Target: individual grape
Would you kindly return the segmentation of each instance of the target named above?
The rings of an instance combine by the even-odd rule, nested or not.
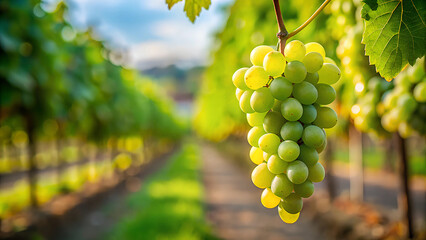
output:
[[[308,167],[301,161],[299,160],[298,160],[291,162],[287,167],[287,174],[288,178],[292,183],[296,184],[300,184],[304,182],[305,182],[308,177],[309,173]]]
[[[275,112],[281,112],[281,107],[282,101],[275,99],[274,104],[271,110]]]
[[[274,99],[271,93],[269,88],[262,87],[254,92],[251,97],[250,102],[250,104],[252,108],[255,112],[266,112],[270,109],[271,109],[274,103]]]
[[[289,213],[283,209],[279,204],[278,207],[278,212],[280,217],[282,221],[288,224],[292,224],[296,222],[298,220],[300,213],[293,214]]]
[[[256,90],[264,86],[268,83],[269,79],[269,77],[263,68],[264,67],[257,66],[253,66],[247,70],[244,77],[245,82],[248,88],[253,89],[251,90]]]
[[[291,162],[295,160],[296,160],[300,153],[300,149],[298,144],[295,142],[290,140],[286,140],[279,145],[278,150],[278,154],[280,158],[287,162]]]
[[[325,63],[322,68],[318,71],[319,79],[318,83],[324,83],[330,85],[331,85],[337,82],[340,78],[341,74],[340,70],[336,65],[329,63]]]
[[[295,214],[300,212],[303,206],[303,203],[302,198],[295,193],[291,193],[291,194],[282,200],[280,204],[282,208],[286,210],[287,212],[291,214]]]
[[[262,126],[255,126],[248,132],[248,136],[247,138],[250,145],[254,147],[259,147],[258,142],[261,136],[262,136],[266,133],[263,128]]]
[[[307,73],[307,74],[304,80],[306,82],[308,82],[315,85],[316,84],[317,84],[319,80],[319,76],[317,72],[313,73]]]
[[[269,157],[267,164],[268,170],[272,173],[276,174],[280,174],[284,173],[288,165],[288,163],[282,160],[278,155],[274,154]]]
[[[306,53],[305,45],[300,41],[296,40],[293,40],[286,45],[284,49],[284,55],[286,56],[286,60],[289,62],[297,60],[298,61],[302,61]]]
[[[249,89],[245,83],[244,78],[244,76],[248,68],[240,68],[234,73],[232,77],[232,81],[235,86],[236,87],[242,90],[249,90]]]
[[[315,148],[310,147],[305,144],[301,144],[303,145],[300,145],[300,154],[298,158],[300,160],[305,163],[305,165],[309,167],[314,165],[318,162],[319,158],[319,155]]]
[[[304,82],[299,83],[294,85],[293,92],[293,97],[296,99],[301,103],[305,105],[309,105],[314,103],[317,99],[318,98],[318,94],[317,90],[313,84],[304,81]]]
[[[322,167],[321,163],[317,162],[316,164],[308,169],[309,170],[309,174],[308,179],[313,182],[320,182],[324,179],[325,175],[325,171],[323,165]]]
[[[332,59],[328,57],[325,57],[324,62],[325,63],[331,63],[335,65],[337,65],[335,61]]]
[[[279,100],[286,100],[291,94],[293,90],[293,86],[291,82],[289,82],[286,78],[282,77],[278,77],[273,80],[270,86],[270,90],[273,97]]]
[[[335,126],[337,122],[337,115],[335,111],[331,108],[327,107],[321,107],[317,109],[317,117],[313,123],[314,124],[319,127],[322,128],[331,128]]]
[[[241,110],[245,113],[254,113],[254,111],[251,107],[250,104],[250,99],[253,93],[253,91],[251,90],[246,90],[241,96],[240,101],[239,99],[239,103]]]
[[[267,167],[266,163],[262,163],[257,166],[254,169],[251,176],[252,180],[252,181],[256,187],[260,188],[264,188],[271,187],[271,183],[275,176],[275,175],[270,172],[269,171]]]
[[[421,81],[423,82],[419,83],[415,86],[413,94],[416,101],[417,100],[419,102],[426,102],[426,81]]]
[[[320,146],[316,148],[316,150],[319,154],[320,153],[326,148],[327,144],[327,139],[326,137],[324,143]]]
[[[293,98],[289,98],[284,101],[283,102],[281,106],[281,112],[284,118],[289,121],[295,121],[299,120],[303,113],[303,108],[301,103],[297,100]]]
[[[410,115],[413,113],[417,106],[417,103],[415,99],[411,94],[407,93],[405,93],[400,96],[397,101],[397,107],[401,109],[403,114]]]
[[[312,43],[308,43],[305,45],[306,49],[306,54],[310,53],[311,52],[315,52],[319,53],[325,60],[325,50],[321,44],[314,42],[310,42]]]
[[[316,52],[310,52],[306,54],[302,61],[306,68],[307,72],[312,73],[314,73],[320,70],[323,65],[323,62],[324,60],[320,53]]]
[[[280,203],[281,199],[277,196],[273,194],[270,188],[265,188],[262,193],[261,198],[261,202],[264,207],[268,208],[272,208],[276,207]]]
[[[274,154],[266,153],[268,152],[263,152],[263,157],[264,161],[268,161],[268,159]]]
[[[303,127],[301,123],[296,121],[292,122],[286,122],[282,127],[280,131],[280,133],[281,137],[285,140],[291,140],[297,142],[302,136],[303,131]]]
[[[274,51],[275,50],[271,47],[263,45],[261,45],[256,47],[251,51],[250,58],[251,63],[256,66],[262,66],[265,56],[270,52]]]
[[[258,142],[260,148],[265,152],[273,154],[277,152],[278,147],[280,143],[280,140],[278,136],[274,134],[270,133],[267,133],[260,137],[259,141]]]
[[[263,126],[264,130],[268,133],[273,133],[277,135],[281,134],[280,133],[281,128],[285,122],[285,120],[282,115],[278,112],[271,111],[266,114],[266,115],[263,122]]]
[[[334,88],[329,85],[325,84],[317,84],[316,86],[318,93],[318,97],[316,101],[316,103],[323,105],[326,105],[331,103],[335,100],[336,96],[336,92]]]
[[[245,91],[238,88],[236,88],[236,90],[235,94],[238,101],[240,101],[240,99],[242,95],[244,92]]]
[[[260,149],[256,147],[252,147],[250,151],[250,158],[252,162],[258,165],[262,163],[263,161],[263,151]]]
[[[264,118],[267,113],[265,112],[263,113],[256,112],[252,113],[248,113],[247,116],[246,114],[247,120],[250,126],[254,127],[255,126],[261,126],[263,123]]]
[[[279,174],[274,177],[271,184],[271,191],[277,196],[281,198],[284,198],[288,196],[293,190],[293,185],[290,181],[285,174]]]
[[[310,197],[313,194],[314,190],[314,184],[309,180],[307,180],[303,183],[299,184],[295,184],[294,187],[294,192],[301,197],[306,198]]]
[[[316,108],[312,105],[303,105],[303,113],[300,119],[299,119],[302,123],[306,124],[310,124],[311,123],[315,120],[317,116],[317,112]]]
[[[273,51],[268,53],[267,53],[263,61],[263,65],[266,72],[269,76],[278,77],[276,76],[281,76],[284,71],[286,65],[286,61],[285,57],[279,52],[277,51]]]
[[[298,83],[302,82],[305,78],[307,74],[306,68],[305,67],[303,63],[298,61],[294,61],[287,63],[287,64],[285,68],[284,74],[287,80],[293,83]]]
[[[306,127],[305,128],[302,135],[302,139],[304,143],[308,146],[315,148],[320,147],[324,142],[326,137],[322,129],[314,125],[310,125]]]
[[[414,133],[414,129],[406,122],[401,122],[398,127],[398,131],[401,137],[406,138],[410,137]]]

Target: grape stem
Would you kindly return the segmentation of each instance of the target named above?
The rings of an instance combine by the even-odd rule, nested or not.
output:
[[[279,28],[279,32],[278,32],[277,36],[279,39],[279,44],[281,53],[284,55],[284,50],[287,39],[288,39],[294,36],[298,33],[303,29],[316,18],[319,14],[328,4],[331,0],[325,0],[321,6],[316,10],[310,18],[306,20],[303,24],[293,31],[294,32],[288,33],[288,32],[284,24],[280,8],[279,1],[280,0],[273,0],[275,11],[276,16]]]

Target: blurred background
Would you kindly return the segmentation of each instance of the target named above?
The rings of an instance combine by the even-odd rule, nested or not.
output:
[[[320,42],[326,49],[327,55],[337,62],[343,74],[340,81],[336,84],[337,98],[333,106],[339,116],[338,126],[328,131],[328,147],[320,157],[326,168],[326,179],[315,186],[315,194],[305,202],[299,221],[292,225],[283,224],[275,209],[264,209],[260,202],[261,191],[251,183],[250,173],[255,165],[249,159],[250,147],[245,138],[249,127],[239,107],[231,77],[235,70],[250,65],[249,54],[254,47],[262,44],[276,46],[277,26],[272,1],[240,0],[212,0],[208,10],[204,9],[193,24],[186,18],[182,1],[169,10],[164,0],[89,0],[2,0],[0,7],[0,239],[365,239],[426,239],[426,102],[417,102],[409,113],[404,112],[402,121],[393,110],[400,92],[413,94],[413,89],[425,79],[425,62],[422,58],[412,67],[408,67],[390,83],[381,78],[369,64],[361,43],[363,28],[360,0],[333,0],[315,20],[294,38],[305,42]],[[317,0],[287,0],[281,2],[286,29],[295,29],[308,18],[322,2]]]

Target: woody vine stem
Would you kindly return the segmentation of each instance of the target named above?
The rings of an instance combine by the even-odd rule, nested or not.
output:
[[[284,24],[280,7],[279,2],[279,0],[273,0],[274,7],[278,25],[279,27],[279,33],[278,31],[277,36],[279,39],[279,47],[282,54],[284,55],[284,50],[287,39],[291,38],[292,37],[298,33],[303,29],[316,18],[319,14],[327,5],[331,0],[325,0],[321,6],[313,13],[313,15],[300,26],[292,32],[290,33],[289,34]]]

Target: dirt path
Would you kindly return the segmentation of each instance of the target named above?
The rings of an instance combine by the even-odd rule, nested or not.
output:
[[[224,239],[268,240],[272,239],[299,240],[311,239],[320,240],[325,238],[307,217],[303,217],[303,213],[297,224],[289,225],[283,223],[279,217],[276,209],[267,209],[262,206],[260,202],[261,189],[256,188],[251,182],[250,175],[236,166],[222,155],[213,147],[209,145],[202,145],[203,175],[205,184],[207,212],[207,216],[214,229],[216,235]]]

